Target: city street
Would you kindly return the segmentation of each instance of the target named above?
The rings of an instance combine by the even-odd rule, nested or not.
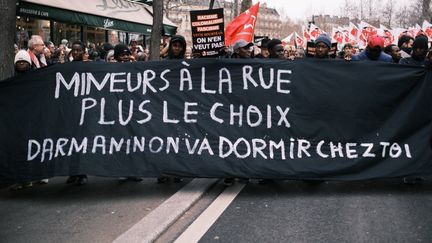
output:
[[[429,242],[432,238],[432,189],[430,180],[415,186],[404,185],[399,179],[357,182],[326,182],[319,184],[300,181],[279,181],[260,186],[255,179],[245,185],[239,182],[230,187],[225,187],[221,181],[213,180],[214,185],[204,192],[202,197],[183,213],[178,215],[163,232],[150,240],[158,242],[194,242],[190,235],[185,238],[181,236],[191,224],[193,237],[201,237],[198,242]],[[176,205],[182,205],[183,201],[170,201],[172,213],[166,210],[157,216],[151,214],[163,206],[170,196],[191,193],[184,189],[191,180],[180,183],[157,184],[154,179],[147,179],[142,182],[134,182],[120,183],[113,179],[91,177],[87,186],[73,186],[64,184],[64,178],[52,179],[48,185],[36,185],[32,188],[12,192],[6,189],[0,190],[0,207],[2,218],[0,225],[0,238],[5,242],[113,242],[132,242],[135,237],[154,234],[158,226],[145,224],[151,217],[154,222],[165,219],[171,214],[175,214]],[[224,201],[222,197],[236,198],[224,208]],[[207,215],[193,228],[201,214]],[[143,230],[137,235],[131,228]],[[212,217],[217,221],[212,224]]]
[[[19,0],[12,1],[0,0],[1,28],[4,34],[0,44],[0,243],[365,243],[432,243],[432,0],[303,1],[249,0]]]

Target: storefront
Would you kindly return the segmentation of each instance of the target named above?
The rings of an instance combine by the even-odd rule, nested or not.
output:
[[[17,6],[17,18],[16,25],[17,29],[16,42],[20,47],[25,47],[29,38],[32,35],[39,35],[43,37],[45,41],[51,41],[58,45],[63,38],[69,41],[80,40],[87,43],[98,43],[109,42],[113,44],[121,43],[127,43],[131,39],[141,39],[144,43],[151,35],[153,15],[151,7],[147,5],[123,0],[77,0],[73,1],[65,0],[21,0]],[[173,23],[165,18],[163,27],[164,35],[171,35],[175,34],[177,27]]]

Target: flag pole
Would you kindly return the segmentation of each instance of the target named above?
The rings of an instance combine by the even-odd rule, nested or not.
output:
[[[210,10],[213,9],[214,4],[214,0],[210,0],[209,10],[210,8]]]

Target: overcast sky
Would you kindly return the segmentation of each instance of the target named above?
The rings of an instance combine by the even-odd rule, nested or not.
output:
[[[293,19],[302,19],[302,20],[306,18],[311,19],[311,15],[323,14],[340,15],[341,6],[344,2],[344,0],[260,0],[261,3],[267,3],[268,6],[275,7],[280,13],[282,8],[286,15]],[[407,0],[393,0],[394,3],[399,5],[403,4],[407,4],[411,1]],[[353,2],[358,2],[358,0],[349,0]],[[257,0],[253,1],[257,3]]]

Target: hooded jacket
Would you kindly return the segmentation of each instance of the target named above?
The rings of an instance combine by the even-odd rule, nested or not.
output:
[[[186,48],[186,41],[184,37],[180,35],[175,35],[173,36],[172,36],[170,41],[169,44],[168,54],[166,58],[167,59],[183,59],[185,58]],[[172,50],[172,44],[175,42],[179,42],[183,46],[183,50],[181,52],[179,56],[174,56],[174,54]]]

